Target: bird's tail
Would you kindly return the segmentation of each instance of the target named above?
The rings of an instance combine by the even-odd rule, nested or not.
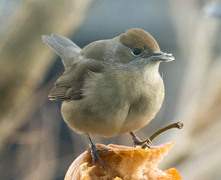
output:
[[[76,56],[81,50],[81,48],[79,47],[73,42],[69,39],[65,37],[59,35],[53,34],[51,36],[45,35],[42,36],[43,41],[53,49],[57,55],[59,55],[62,59],[62,61],[66,69],[74,60],[74,59]]]

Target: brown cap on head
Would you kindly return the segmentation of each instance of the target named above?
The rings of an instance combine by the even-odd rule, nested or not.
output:
[[[160,48],[158,44],[154,38],[147,32],[141,29],[135,28],[128,30],[123,34],[120,35],[120,39],[121,43],[130,48],[138,48],[142,50],[151,49],[149,50],[156,51],[160,51]]]

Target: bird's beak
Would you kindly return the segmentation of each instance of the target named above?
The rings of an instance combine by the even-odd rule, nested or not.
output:
[[[160,61],[167,62],[175,60],[175,58],[171,55],[173,54],[169,54],[161,52],[155,52],[157,53],[153,53],[150,57],[150,60],[153,61]]]

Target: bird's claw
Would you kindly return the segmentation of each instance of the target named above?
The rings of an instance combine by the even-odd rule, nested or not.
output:
[[[146,147],[151,148],[151,146],[153,146],[152,142],[148,137],[147,139],[143,141],[138,138],[133,132],[130,132],[131,137],[132,135],[132,140],[134,144],[134,146],[141,146],[144,150]]]
[[[95,163],[95,159],[97,159],[100,163],[104,169],[107,169],[102,160],[99,154],[98,153],[98,152],[102,152],[110,150],[111,149],[98,149],[94,143],[92,141],[89,135],[87,134],[88,139],[89,141],[89,145],[91,152],[92,161],[92,165],[96,164]]]

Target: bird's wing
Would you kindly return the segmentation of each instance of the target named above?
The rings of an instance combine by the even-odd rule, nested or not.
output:
[[[43,41],[53,49],[57,55],[59,55],[62,59],[63,64],[64,64],[66,70],[71,64],[72,64],[74,59],[76,56],[81,50],[81,48],[79,47],[73,42],[69,39],[65,37],[59,35],[53,34],[51,36],[43,35],[42,37]]]
[[[63,100],[67,101],[80,99],[83,98],[83,94],[82,90],[84,83],[86,77],[90,76],[91,72],[97,73],[101,73],[104,69],[104,63],[101,61],[99,61],[91,59],[86,59],[74,64],[63,73],[63,75],[58,78],[53,89],[51,91],[49,95],[49,99],[52,100]]]

